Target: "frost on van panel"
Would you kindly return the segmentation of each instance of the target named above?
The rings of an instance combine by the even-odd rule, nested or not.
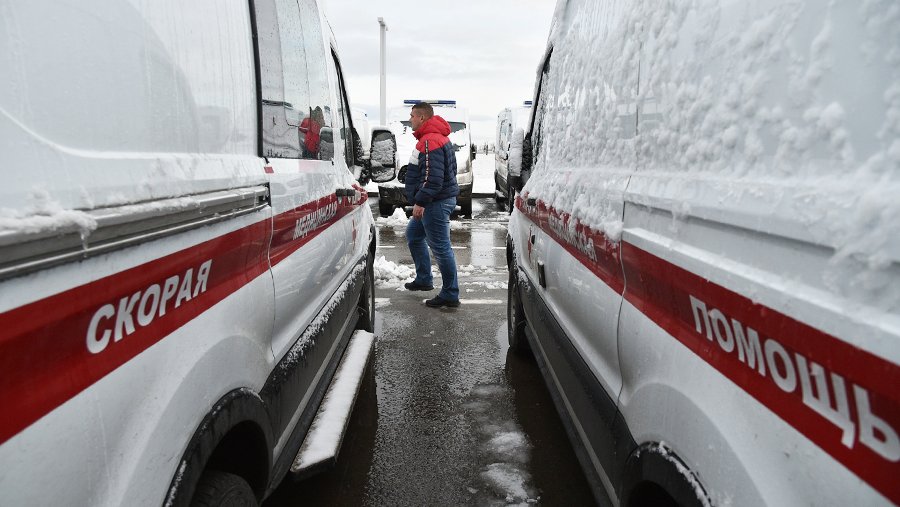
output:
[[[621,5],[579,0],[559,4],[549,40],[553,48],[548,73],[543,75],[534,117],[541,130],[531,133],[536,153],[532,176],[523,191],[579,218],[582,222],[614,239],[622,228],[620,188],[615,175],[632,171],[653,177],[649,183],[671,213],[674,232],[705,206],[742,214],[768,233],[775,218],[786,223],[797,218],[811,242],[833,252],[821,279],[809,281],[834,293],[880,309],[900,311],[897,265],[900,260],[900,210],[900,84],[900,7],[895,0],[837,0],[815,8],[808,2],[785,3],[768,0],[739,6],[716,0],[669,2],[642,0]],[[717,193],[702,193],[691,184],[701,180]],[[639,203],[647,196],[628,194]]]
[[[30,196],[30,205],[24,210],[14,210],[6,208],[0,208],[0,233],[35,234],[49,232],[62,232],[78,231],[84,239],[97,228],[97,220],[90,215],[82,211],[65,209],[43,189],[34,189]]]

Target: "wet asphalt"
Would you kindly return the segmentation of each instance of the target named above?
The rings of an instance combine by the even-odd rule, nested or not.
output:
[[[384,285],[376,290],[376,347],[335,468],[297,483],[288,478],[264,505],[271,506],[397,506],[590,505],[594,502],[535,361],[508,351],[506,332],[507,271],[504,247],[508,215],[497,210],[492,197],[480,197],[473,204],[473,219],[456,218],[450,234],[459,270],[461,308],[433,310],[422,303],[436,292],[411,292]],[[398,264],[412,265],[402,227],[379,226],[379,254]],[[377,198],[369,201],[377,218]]]

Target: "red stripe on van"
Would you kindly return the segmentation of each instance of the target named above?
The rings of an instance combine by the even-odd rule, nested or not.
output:
[[[544,202],[538,200],[534,206],[526,206],[520,196],[517,196],[517,207],[545,232],[559,243],[562,247],[615,291],[621,294],[624,288],[620,257],[619,244],[611,241],[603,234],[593,230],[569,214],[547,206]]]
[[[314,202],[306,204],[284,213],[279,214],[274,218],[272,246],[270,254],[272,266],[276,265],[296,251],[326,229],[360,206],[366,203],[367,197],[361,197],[355,200],[349,197],[339,198],[335,195],[331,194]]]
[[[267,270],[266,247],[269,241],[269,221],[263,221],[184,250],[12,310],[0,315],[0,329],[4,330],[0,344],[0,407],[4,408],[0,421],[0,443],[6,440],[142,352]],[[87,331],[96,312],[109,303],[117,310],[121,300],[158,283],[162,288],[167,278],[178,275],[180,284],[188,268],[196,275],[200,264],[212,259],[206,290],[175,308],[172,300],[164,316],[157,316],[144,328],[134,319],[135,331],[115,342],[112,337],[105,349],[96,354],[89,351],[87,345]],[[116,318],[101,319],[101,333],[116,326]]]
[[[548,217],[555,215],[572,220],[568,215],[549,208],[539,200],[535,206],[526,206],[519,197],[516,204],[520,211],[635,307],[698,356],[893,502],[900,503],[900,464],[893,455],[884,455],[888,447],[879,444],[867,445],[861,435],[864,426],[871,428],[872,417],[887,424],[895,432],[900,426],[900,369],[897,365],[714,283],[626,242],[621,242],[621,252],[608,246],[603,233],[587,229],[583,233],[610,255],[597,254],[593,260],[550,227]],[[821,373],[833,416],[846,424],[840,427],[804,401],[804,390],[809,400],[823,397],[815,373]],[[750,366],[750,350],[739,352],[737,326],[748,341],[751,329],[757,334],[762,357],[754,356],[754,367]],[[806,389],[801,378],[801,359],[809,372]],[[886,437],[876,426],[869,436],[877,440]],[[839,393],[847,405],[844,411],[837,410]],[[621,259],[624,273],[609,264]],[[779,382],[774,378],[769,362],[776,365]],[[611,275],[622,276],[611,283],[606,278]],[[854,386],[865,390],[860,397]],[[763,375],[758,360],[765,363]],[[772,362],[765,358],[770,351]]]
[[[270,245],[281,248],[280,260],[307,243],[342,216],[365,204],[367,200],[345,198],[337,207],[337,217],[319,225],[298,241],[272,238],[272,224],[266,220],[141,265],[0,314],[0,408],[0,445],[4,442],[248,283],[268,269],[270,261],[267,255]],[[112,337],[100,353],[92,353],[87,346],[88,329],[94,316],[106,305],[111,305],[116,313],[123,299],[156,285],[162,287],[170,277],[179,276],[179,286],[189,268],[195,278],[201,265],[208,260],[212,261],[205,290],[175,308],[172,298],[164,316],[157,316],[145,326],[138,325],[136,315],[141,302],[137,302],[133,310],[135,331],[117,341]],[[311,203],[275,217],[277,223],[292,223],[287,229],[292,231],[298,215],[311,213],[318,203]],[[99,334],[116,327],[116,317],[100,318]],[[317,202],[337,202],[334,195]]]

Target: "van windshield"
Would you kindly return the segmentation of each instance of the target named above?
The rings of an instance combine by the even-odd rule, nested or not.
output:
[[[463,130],[467,128],[466,124],[462,122],[448,122],[451,128],[451,133],[454,133]],[[406,127],[411,128],[410,122],[406,120],[400,122]]]

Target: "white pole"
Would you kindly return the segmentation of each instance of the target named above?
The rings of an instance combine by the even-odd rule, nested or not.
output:
[[[380,26],[380,125],[387,125],[386,112],[386,36],[387,26],[382,17],[378,17],[378,21]]]

